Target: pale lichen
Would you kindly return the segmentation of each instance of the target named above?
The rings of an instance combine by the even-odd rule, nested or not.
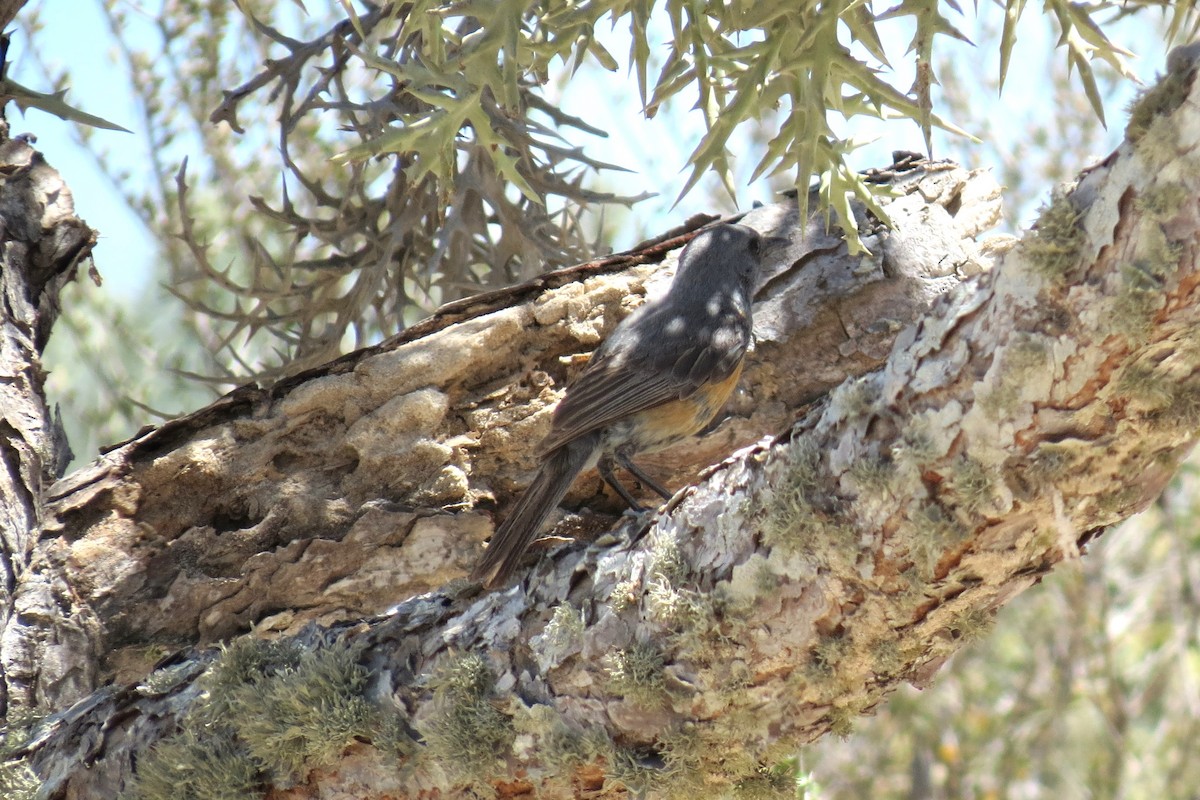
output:
[[[1042,208],[1032,230],[1022,241],[1019,248],[1034,270],[1045,278],[1053,280],[1061,280],[1079,264],[1083,245],[1085,241],[1085,232],[1080,224],[1081,214],[1068,194],[1060,190],[1055,192],[1049,204]]]
[[[222,648],[218,656],[198,680],[199,696],[192,708],[179,720],[179,732],[164,739],[138,762],[136,774],[125,797],[140,800],[215,800],[255,797],[267,782],[287,785],[302,779],[311,768],[331,765],[354,741],[375,741],[393,754],[408,754],[417,748],[406,725],[395,711],[388,713],[375,708],[365,697],[368,671],[358,663],[361,649],[336,640],[306,648],[294,641],[243,637]],[[178,682],[174,673],[165,677]]]
[[[635,643],[630,647],[613,651],[605,657],[605,669],[610,690],[644,707],[651,708],[661,706],[667,699],[664,669],[664,657],[658,649],[647,643]]]
[[[428,684],[433,690],[432,714],[416,723],[426,747],[419,758],[440,767],[452,778],[473,782],[483,781],[501,772],[500,759],[511,750],[515,735],[512,719],[497,708],[493,701],[495,694],[495,675],[482,655],[468,653],[451,658],[429,678]]]

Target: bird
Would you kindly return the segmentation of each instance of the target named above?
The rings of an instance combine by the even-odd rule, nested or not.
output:
[[[545,522],[580,473],[596,465],[601,476],[634,511],[645,510],[613,474],[614,464],[625,468],[643,484],[667,500],[672,495],[633,462],[633,455],[659,450],[699,432],[711,422],[736,387],[752,335],[752,301],[760,267],[764,239],[755,229],[741,224],[721,223],[702,229],[681,251],[675,276],[665,294],[642,305],[616,327],[567,389],[553,414],[549,432],[540,446],[541,461],[537,474],[493,536],[471,577],[491,589],[507,581]]]

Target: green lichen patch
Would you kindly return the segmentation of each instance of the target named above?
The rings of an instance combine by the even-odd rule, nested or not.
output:
[[[665,794],[668,779],[659,756],[656,752],[647,748],[632,748],[621,747],[614,748],[607,761],[605,772],[606,781],[612,781],[626,788],[636,797],[642,797]]]
[[[0,798],[7,800],[33,800],[42,784],[25,759],[19,756],[18,752],[28,743],[33,730],[42,717],[28,711],[18,711],[11,715],[0,728]]]
[[[989,513],[995,510],[999,478],[996,471],[986,466],[977,460],[963,455],[953,465],[949,473],[949,484],[958,499],[960,508],[969,514]]]
[[[808,663],[807,672],[816,680],[828,680],[836,675],[838,666],[845,658],[849,652],[851,644],[849,639],[841,635],[827,635],[820,638],[813,650],[812,657]]]
[[[1174,385],[1170,403],[1152,415],[1150,421],[1158,429],[1190,433],[1200,428],[1200,381],[1190,380]]]
[[[826,537],[835,537],[848,543],[854,541],[856,534],[852,528],[841,525],[815,506],[809,498],[819,496],[821,475],[821,454],[815,444],[805,438],[793,443],[783,472],[774,482],[774,490],[763,506],[760,527],[763,543],[770,548],[777,548],[789,555],[812,549],[814,541]]]
[[[673,531],[655,531],[648,544],[650,558],[649,565],[649,575],[673,584],[678,584],[686,578],[688,570],[679,546],[677,534]]]
[[[1033,228],[1020,244],[1021,251],[1036,272],[1047,279],[1058,280],[1067,276],[1079,263],[1085,235],[1080,223],[1081,215],[1066,192],[1058,191],[1053,196],[1050,203],[1042,208]]]
[[[568,602],[557,605],[542,634],[542,646],[555,653],[565,653],[581,645],[583,634],[585,629],[582,611],[577,609]]]
[[[885,456],[871,454],[860,457],[853,463],[848,471],[848,475],[858,492],[860,500],[886,501],[892,494],[892,484],[897,472],[895,463]]]
[[[660,736],[653,748],[613,748],[607,759],[607,777],[638,795],[660,797],[666,800],[693,800],[700,797],[751,798],[770,798],[787,797],[787,786],[796,787],[795,758],[786,757],[775,762],[768,760],[775,748],[755,756],[758,746],[754,739],[741,738],[728,731],[718,731],[712,726],[698,727],[689,723],[672,728]],[[788,747],[788,755],[795,750]]]
[[[787,463],[787,483],[798,487],[803,490],[812,490],[818,487],[821,470],[821,453],[814,442],[807,438],[793,443]]]
[[[1135,202],[1135,208],[1155,223],[1171,219],[1185,209],[1188,197],[1188,192],[1181,184],[1170,182],[1164,182],[1147,187],[1137,198]]]
[[[732,797],[736,800],[795,800],[800,796],[801,780],[798,758],[789,758],[772,765],[763,765],[752,775],[736,783],[733,788]]]
[[[242,743],[237,742],[229,728],[208,731],[184,728],[179,734],[165,738],[152,748],[137,764],[137,776],[130,790],[123,796],[124,800],[249,800],[263,795],[263,781],[259,766]]]
[[[0,761],[0,796],[8,800],[35,800],[42,783],[24,760]]]
[[[1150,261],[1143,259],[1121,265],[1120,271],[1121,284],[1111,303],[1111,322],[1116,331],[1122,334],[1134,345],[1143,344],[1152,329],[1155,316],[1165,303],[1165,282],[1161,271]]]
[[[596,754],[590,752],[590,742],[582,731],[566,722],[562,715],[552,706],[544,704],[536,704],[523,708],[513,718],[514,730],[517,736],[528,736],[536,739],[536,755],[555,774],[562,774],[587,761]]]
[[[641,706],[649,708],[660,707],[667,699],[663,654],[654,646],[644,643],[635,643],[630,648],[616,650],[605,658],[605,669],[611,691],[621,695]]]
[[[675,573],[675,579],[670,579],[670,571],[652,570],[652,576],[647,584],[645,596],[645,609],[649,618],[670,630],[669,641],[680,652],[702,664],[708,664],[720,649],[719,642],[736,631],[741,620],[749,613],[753,598],[734,599],[728,582],[722,582],[707,590],[701,590],[693,584],[688,584],[683,573]]]
[[[370,740],[377,729],[378,718],[364,697],[368,676],[367,670],[358,663],[359,651],[355,648],[333,646],[303,653],[294,667],[281,670],[269,680],[259,682],[253,689],[243,691],[234,706],[231,720],[238,737],[267,772],[284,781],[302,778],[307,769],[331,765],[356,739]]]
[[[953,639],[965,643],[975,641],[982,637],[992,626],[994,622],[994,615],[986,609],[971,608],[954,616],[947,629]]]
[[[371,743],[381,752],[395,759],[409,759],[418,754],[419,746],[415,733],[408,723],[406,716],[392,708],[380,712],[378,716],[378,724],[371,737]]]
[[[657,577],[649,584],[646,598],[649,617],[660,624],[670,627],[677,632],[696,633],[711,628],[716,624],[713,607],[706,595],[698,591],[685,588],[677,588],[667,581]]]
[[[1078,440],[1065,440],[1060,442],[1041,442],[1030,455],[1026,470],[1030,481],[1037,483],[1049,483],[1056,484],[1077,473],[1079,461],[1087,456],[1086,444]]]
[[[292,640],[268,640],[250,636],[245,636],[221,645],[218,658],[198,681],[202,692],[200,701],[191,712],[194,719],[201,724],[215,725],[228,724],[235,707],[246,693],[253,691],[253,687],[297,666],[304,649]]]
[[[880,385],[876,376],[868,375],[855,379],[847,380],[834,390],[833,401],[845,411],[846,416],[851,418],[863,416],[872,412],[877,407],[880,397]]]
[[[135,800],[242,800],[259,796],[267,783],[286,785],[302,779],[310,769],[332,764],[352,742],[386,740],[390,722],[395,722],[396,751],[407,749],[397,743],[404,734],[402,721],[373,707],[365,697],[369,672],[358,663],[361,649],[336,641],[308,649],[293,641],[244,637],[226,646],[197,683],[202,692],[191,710],[179,722],[179,732],[163,740],[137,763],[137,774],[126,797]]]
[[[829,541],[844,546],[834,552],[850,552],[857,541],[858,534],[854,526],[816,508],[809,500],[806,489],[801,483],[785,482],[776,487],[766,507],[766,513],[760,524],[764,544],[772,548],[778,548],[789,554],[815,549],[815,543]]]
[[[471,781],[483,781],[499,773],[500,758],[510,753],[515,736],[513,721],[494,704],[495,676],[485,658],[476,654],[464,654],[453,659],[434,674],[428,682],[434,693],[432,714],[417,725],[426,745],[421,759],[439,765],[450,777]]]
[[[1112,491],[1095,497],[1095,502],[1098,522],[1105,524],[1110,524],[1126,517],[1134,510],[1143,498],[1143,488],[1139,485],[1128,485],[1116,491]],[[1129,469],[1124,474],[1138,474],[1141,469]]]
[[[669,730],[658,738],[658,750],[663,764],[662,769],[664,779],[670,781],[671,787],[666,794],[679,797],[696,796],[695,792],[702,791],[706,775],[710,770],[706,768],[706,761],[712,754],[699,730],[693,724],[683,724]]]
[[[1170,405],[1174,400],[1177,384],[1162,370],[1152,363],[1135,362],[1122,370],[1115,384],[1117,394],[1128,399],[1133,407],[1139,410],[1157,411]]]
[[[902,668],[904,663],[900,650],[898,639],[894,635],[887,638],[882,638],[873,643],[871,650],[871,654],[873,662],[873,670],[877,676],[891,676],[897,674]]]
[[[722,792],[713,792],[716,787],[727,787],[734,793],[738,785],[759,775],[761,763],[753,754],[756,749],[754,738],[740,735],[743,725],[730,730],[719,726],[701,729],[688,723],[673,729],[658,740],[666,778],[670,781],[663,796],[687,800],[698,797],[721,796]]]
[[[193,670],[198,669],[192,664],[184,662],[151,671],[137,688],[138,692],[145,696],[161,696],[166,695],[193,676]]]
[[[1140,413],[1156,430],[1165,431],[1191,432],[1200,427],[1200,380],[1190,377],[1181,380],[1159,365],[1139,362],[1130,365],[1123,370],[1114,386],[1117,395],[1127,399],[1129,411]]]
[[[1033,383],[1050,365],[1050,350],[1044,338],[1020,333],[1014,340],[1000,351],[995,380],[989,393],[980,399],[984,409],[994,416],[1006,415],[1014,411],[1023,388]]]
[[[828,715],[829,728],[831,733],[836,736],[843,739],[849,736],[853,731],[853,726],[859,714],[850,708],[835,706],[830,711]]]
[[[923,503],[911,513],[910,517],[901,529],[908,544],[910,557],[916,569],[918,577],[923,581],[931,580],[937,565],[948,547],[962,540],[967,533],[967,529],[956,522],[937,503]]]
[[[632,578],[627,578],[614,584],[613,590],[608,599],[609,605],[614,613],[619,614],[635,604],[639,600],[641,593],[641,584]]]
[[[898,467],[911,469],[919,473],[928,465],[943,454],[929,429],[929,419],[923,415],[914,419],[905,432],[903,437],[892,449],[892,458]]]
[[[1141,91],[1131,102],[1128,108],[1129,121],[1126,130],[1126,137],[1138,147],[1139,151],[1151,149],[1144,146],[1150,142],[1143,142],[1152,128],[1163,128],[1154,124],[1157,119],[1174,111],[1184,103],[1190,90],[1195,74],[1191,69],[1169,73],[1157,83]]]

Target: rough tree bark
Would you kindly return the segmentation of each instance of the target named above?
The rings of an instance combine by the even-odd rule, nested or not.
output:
[[[43,503],[12,581],[2,651],[9,705],[55,713],[6,737],[6,770],[36,777],[44,797],[219,797],[269,792],[271,797],[618,796],[632,788],[663,796],[787,796],[787,773],[772,766],[803,742],[847,726],[903,680],[921,684],[1004,603],[1108,526],[1146,507],[1190,449],[1200,422],[1197,231],[1200,221],[1195,48],[1175,52],[1168,75],[1134,109],[1125,145],[1048,205],[1037,227],[988,271],[998,246],[973,241],[996,217],[996,186],[985,176],[933,165],[898,171],[893,233],[860,219],[872,256],[849,256],[837,236],[797,224],[788,204],[751,211],[745,223],[794,237],[789,252],[771,267],[756,303],[758,345],[741,394],[715,431],[658,459],[659,473],[677,486],[696,481],[651,519],[623,519],[592,478],[579,482],[556,533],[594,540],[544,549],[519,585],[488,594],[456,581],[532,467],[532,451],[580,351],[590,349],[632,304],[664,283],[683,230],[645,247],[452,306],[397,338],[266,389],[247,387],[188,417],[143,433],[46,491],[24,490]],[[254,626],[258,635],[219,651],[204,647]],[[703,467],[753,441],[714,469]]]
[[[58,315],[58,297],[63,284],[75,278],[77,266],[89,255],[96,241],[95,234],[75,216],[72,195],[59,176],[23,138],[9,139],[7,124],[0,120],[0,311],[0,464],[0,572],[5,602],[0,607],[0,710],[21,704],[33,676],[22,671],[10,654],[30,648],[44,651],[86,643],[69,634],[56,643],[35,643],[20,636],[23,625],[17,615],[28,613],[28,606],[14,601],[17,586],[26,587],[27,596],[48,592],[45,602],[66,587],[46,583],[28,570],[36,538],[43,522],[45,492],[71,459],[62,427],[43,395],[44,377],[39,358]],[[39,679],[52,684],[69,679],[48,669]],[[80,653],[66,660],[77,662],[85,659]],[[88,680],[76,692],[93,688]]]

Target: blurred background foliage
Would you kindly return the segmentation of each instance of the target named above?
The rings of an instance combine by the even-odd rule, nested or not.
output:
[[[394,334],[443,302],[632,244],[698,211],[727,212],[814,179],[832,208],[865,191],[855,171],[889,163],[890,150],[934,148],[934,155],[996,170],[1007,189],[1005,228],[1016,231],[1053,187],[1119,142],[1136,50],[1144,79],[1162,66],[1168,45],[1195,35],[1194,2],[981,2],[964,8],[948,0],[898,0],[897,4],[819,0],[733,0],[720,4],[669,0],[565,0],[383,4],[249,0],[70,0],[97,12],[106,29],[90,32],[111,50],[111,92],[132,97],[136,118],[111,118],[135,133],[125,138],[76,125],[71,130],[110,184],[107,202],[127,204],[145,231],[144,243],[102,240],[95,260],[104,275],[141,258],[153,266],[139,288],[124,298],[85,282],[71,286],[46,360],[73,446],[83,460],[146,423],[199,407],[230,387],[252,379],[268,381]],[[1004,610],[994,628],[942,670],[933,689],[902,691],[846,739],[828,737],[800,754],[803,796],[835,798],[1191,798],[1200,794],[1199,560],[1193,475],[1187,473],[1152,511],[1103,537],[1080,563],[1068,565]],[[46,93],[79,79],[72,54],[38,46],[65,21],[61,5],[33,0],[22,13],[24,83]],[[69,97],[86,111],[111,119],[104,97]]]

